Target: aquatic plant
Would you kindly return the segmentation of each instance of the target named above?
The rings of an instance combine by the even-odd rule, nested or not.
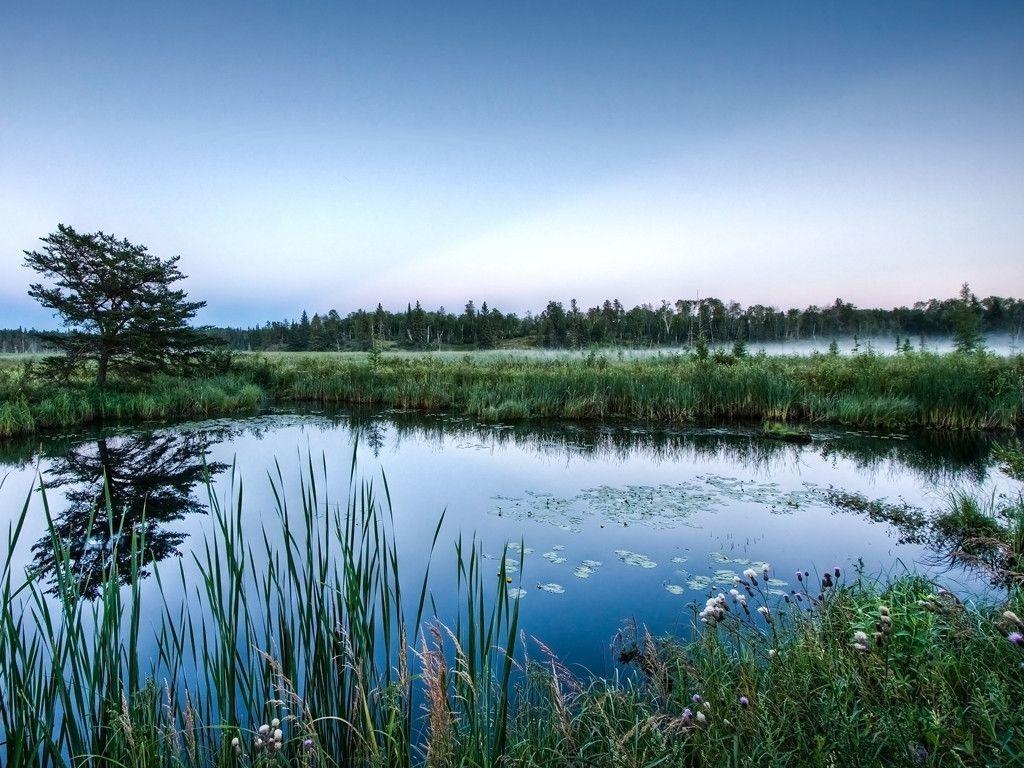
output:
[[[56,540],[58,594],[52,597],[38,574],[20,572],[14,559],[32,500],[8,530],[0,587],[0,732],[7,766],[271,766],[562,766],[683,765],[687,766],[832,765],[855,753],[865,765],[911,765],[923,755],[956,755],[961,766],[1012,764],[1024,755],[1021,593],[1012,591],[1003,605],[966,604],[922,577],[904,576],[887,585],[845,576],[838,566],[816,578],[803,569],[782,599],[771,592],[776,579],[766,563],[751,564],[730,589],[692,607],[693,635],[657,638],[630,621],[612,642],[624,668],[611,678],[577,677],[540,641],[519,642],[519,586],[508,586],[508,560],[522,561],[526,546],[509,547],[485,564],[479,542],[456,540],[457,595],[446,616],[435,614],[428,572],[411,583],[400,576],[387,486],[353,479],[349,496],[334,505],[324,495],[323,471],[310,464],[298,489],[286,489],[279,470],[271,478],[277,509],[262,521],[246,514],[242,482],[234,478],[222,499],[211,493],[206,541],[193,563],[167,561],[145,582],[138,568],[146,541],[134,536],[127,581],[110,564],[97,600],[81,600],[69,553]]]

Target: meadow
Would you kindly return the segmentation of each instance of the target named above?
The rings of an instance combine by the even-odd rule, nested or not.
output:
[[[678,424],[715,421],[796,422],[876,429],[1015,429],[1024,424],[1024,356],[915,352],[887,355],[734,356],[721,350],[703,358],[690,353],[638,358],[592,353],[585,356],[533,357],[488,354],[314,353],[238,354],[220,370],[200,378],[158,377],[146,383],[118,382],[103,389],[83,383],[56,386],[40,381],[32,362],[10,357],[0,363],[0,437],[89,423],[165,419],[249,412],[274,403],[306,401],[327,404],[367,404],[455,413],[490,422],[548,418],[579,419],[624,418]]]
[[[768,591],[769,565],[746,570],[729,590],[691,607],[692,635],[657,637],[628,622],[611,642],[620,670],[604,679],[565,666],[539,639],[519,633],[520,570],[484,564],[482,541],[461,539],[443,545],[443,515],[429,543],[434,563],[411,581],[402,578],[387,487],[353,478],[348,498],[331,504],[320,486],[321,469],[311,463],[299,489],[273,477],[276,516],[256,529],[243,524],[246,498],[238,479],[220,499],[210,491],[207,537],[196,558],[202,578],[191,581],[177,562],[156,565],[145,595],[142,581],[144,537],[133,538],[126,574],[111,560],[99,600],[79,600],[73,556],[54,532],[55,580],[11,565],[27,514],[51,515],[44,495],[34,493],[8,530],[0,586],[0,728],[8,766],[438,766],[827,766],[982,766],[1019,764],[1024,758],[1024,603],[1018,584],[984,602],[963,602],[940,585],[912,574],[879,581],[854,571],[800,572],[782,599]],[[434,615],[431,570],[455,569],[457,605],[454,615]],[[139,645],[152,631],[156,649],[142,656]],[[155,600],[158,606],[155,623],[142,602]],[[113,526],[115,511],[97,510]]]

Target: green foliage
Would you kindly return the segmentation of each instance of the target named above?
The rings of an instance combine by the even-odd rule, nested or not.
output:
[[[953,315],[953,334],[955,350],[962,353],[970,353],[984,349],[984,337],[981,330],[982,314],[980,303],[977,298],[971,293],[968,285],[964,283],[961,290],[958,303]]]
[[[197,559],[197,581],[175,564],[153,566],[155,584],[143,594],[144,558],[150,541],[133,527],[125,558],[111,559],[96,577],[97,600],[80,599],[74,559],[54,525],[44,492],[42,513],[50,524],[54,561],[52,584],[39,572],[24,573],[13,561],[29,510],[29,501],[8,533],[0,580],[0,732],[5,736],[6,768],[46,765],[60,768],[260,765],[407,766],[454,743],[473,765],[494,766],[507,748],[506,722],[518,626],[518,601],[510,600],[503,565],[495,589],[492,569],[483,566],[478,542],[459,542],[454,554],[461,603],[453,626],[425,622],[429,596],[427,575],[411,594],[404,592],[387,493],[379,498],[372,484],[354,480],[348,500],[332,505],[322,494],[324,478],[310,462],[297,500],[289,500],[280,472],[272,479],[277,515],[261,532],[246,525],[241,483],[234,485],[223,504],[211,490],[206,546]],[[417,741],[420,690],[433,707],[427,743]],[[155,615],[154,651],[143,658],[138,655],[140,633],[148,630]],[[116,530],[118,516],[110,502],[96,513],[110,530]],[[280,749],[273,746],[274,728],[282,729]],[[430,549],[438,542],[439,520]]]
[[[607,680],[571,670],[539,642],[528,650],[518,644],[518,601],[507,587],[508,571],[485,566],[478,541],[457,541],[453,555],[460,600],[447,625],[429,617],[429,570],[407,595],[386,494],[354,478],[347,500],[331,505],[323,495],[323,473],[310,463],[298,494],[292,499],[278,472],[272,479],[277,514],[253,528],[239,480],[221,502],[211,491],[207,541],[197,556],[198,580],[173,564],[154,567],[153,588],[142,588],[145,533],[132,535],[127,558],[112,560],[99,577],[100,594],[93,603],[78,598],[73,560],[53,526],[45,494],[40,496],[53,541],[55,596],[41,573],[23,572],[13,559],[30,511],[31,497],[9,530],[0,575],[0,717],[8,768],[47,765],[55,768],[283,765],[564,768],[677,765],[720,767],[845,765],[881,766],[1012,765],[1024,761],[1024,651],[1010,640],[1024,626],[1019,592],[1000,605],[967,604],[923,578],[907,575],[887,584],[805,574],[784,601],[768,594],[765,574],[744,575],[735,597],[710,598],[690,639],[656,638],[629,624],[611,644],[624,670]],[[154,652],[139,655],[143,631],[154,636]],[[98,511],[113,531],[117,518],[110,503]],[[430,550],[441,540],[439,521]]]
[[[613,360],[606,357],[540,359],[511,356],[461,358],[391,355],[372,368],[361,356],[244,356],[238,361],[238,374],[260,382],[273,400],[372,404],[438,411],[449,410],[477,418],[571,418],[623,417],[677,423],[727,419],[740,420],[831,423],[873,428],[1008,429],[1021,425],[1024,413],[1024,359],[985,355],[968,357],[915,352],[901,356],[729,357],[729,365],[710,365],[687,355]]]
[[[1007,444],[995,446],[993,452],[1003,471],[1008,475],[1018,481],[1024,483],[1024,445],[1018,438]]]
[[[109,372],[133,379],[174,371],[178,375],[205,364],[210,351],[219,343],[214,337],[188,324],[205,302],[188,302],[185,291],[172,287],[184,278],[177,266],[179,256],[164,260],[149,253],[146,248],[101,232],[83,234],[60,224],[56,232],[42,238],[42,251],[25,251],[25,263],[46,281],[30,285],[29,295],[60,316],[65,332],[37,334],[42,342],[65,353],[63,357],[46,360],[49,370],[65,380],[84,366],[94,365],[96,385],[105,386]]]

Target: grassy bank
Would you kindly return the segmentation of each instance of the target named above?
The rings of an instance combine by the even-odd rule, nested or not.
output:
[[[882,429],[1010,429],[1024,425],[1024,357],[915,353],[896,355],[754,357],[738,359],[722,353],[701,360],[689,354],[640,359],[617,359],[598,356],[546,359],[491,356],[436,357],[431,355],[304,354],[240,355],[233,363],[230,374],[195,380],[160,379],[143,386],[124,381],[104,391],[84,386],[54,389],[41,384],[13,363],[0,367],[0,437],[100,420],[125,420],[200,416],[252,410],[262,403],[297,401],[344,404],[364,404],[453,412],[489,422],[536,418],[589,419],[620,417],[676,424],[721,420],[818,423]]]
[[[580,359],[435,359],[427,355],[412,357],[321,355],[244,357],[239,369],[279,400],[310,400],[328,403],[359,403],[434,410],[450,410],[475,418],[495,421],[552,417],[573,419],[619,417],[675,423],[718,420],[799,421],[873,428],[1006,429],[1024,424],[1024,357],[914,353],[895,356],[880,355],[734,358],[723,354],[700,361],[691,355],[639,360],[617,360],[596,356]]]
[[[0,368],[0,438],[31,434],[38,431],[98,423],[127,422],[201,417],[255,411],[265,401],[265,392],[247,379],[234,374],[198,379],[160,378],[144,384],[124,382],[102,390],[90,385],[53,386],[24,375],[22,367],[12,365]]]
[[[837,573],[803,574],[786,600],[767,594],[764,572],[747,572],[733,594],[714,596],[691,610],[696,634],[690,639],[656,638],[629,626],[613,640],[623,670],[612,680],[574,674],[543,646],[519,635],[517,586],[482,563],[474,541],[439,548],[433,568],[454,566],[459,580],[453,615],[431,616],[430,576],[401,577],[387,502],[368,484],[355,483],[347,501],[334,505],[325,501],[312,468],[297,493],[274,480],[278,516],[257,530],[247,523],[240,484],[219,503],[213,495],[205,545],[198,549],[196,577],[171,561],[147,580],[134,564],[126,580],[111,568],[100,598],[90,603],[76,598],[80,574],[59,537],[53,536],[57,574],[23,573],[13,565],[22,529],[17,520],[8,532],[0,586],[0,732],[8,767],[49,766],[505,766],[958,766],[1012,765],[1024,760],[1024,648],[1018,644],[1024,605],[1018,592],[999,605],[967,606],[930,582],[909,575],[885,585]],[[138,562],[146,540],[132,538],[130,563]],[[36,494],[22,514],[38,514]]]

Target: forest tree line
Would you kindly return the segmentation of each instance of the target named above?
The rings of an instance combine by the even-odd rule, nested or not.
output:
[[[551,300],[539,314],[527,313],[521,316],[469,300],[459,313],[441,308],[427,311],[418,301],[397,312],[378,304],[375,310],[358,310],[342,315],[335,308],[322,313],[303,311],[298,319],[274,321],[252,328],[214,328],[209,330],[231,349],[259,351],[281,350],[300,351],[365,350],[379,343],[414,349],[454,348],[485,349],[507,346],[536,346],[552,348],[575,348],[606,345],[637,346],[693,346],[700,340],[711,346],[730,344],[738,340],[755,343],[860,337],[951,337],[966,313],[977,319],[982,333],[1021,336],[1024,331],[1024,300],[994,296],[980,299],[966,290],[960,296],[943,300],[934,299],[892,309],[861,308],[837,298],[831,305],[786,310],[759,304],[746,306],[713,298],[644,304],[627,309],[617,298],[584,309],[573,299],[568,305]],[[43,350],[31,329],[0,330],[0,352],[35,352]]]

